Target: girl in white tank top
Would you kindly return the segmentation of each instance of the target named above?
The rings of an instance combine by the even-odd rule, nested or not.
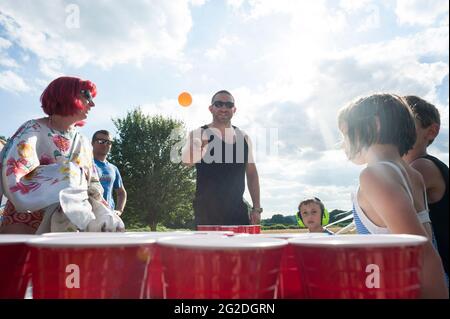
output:
[[[359,185],[356,192],[352,194],[352,199],[354,210],[355,225],[356,225],[358,233],[363,234],[390,234],[391,232],[387,227],[383,227],[379,226],[374,223],[367,217],[362,209],[358,203],[357,194],[359,190]],[[399,175],[401,179],[402,185],[408,194],[412,204],[414,205],[414,198],[409,184],[404,174],[408,174],[402,171],[401,167],[397,164],[393,162],[387,161],[381,161],[376,164],[387,165],[392,168]],[[417,216],[422,224],[431,224],[428,207],[426,191],[424,185],[424,199],[425,209],[417,213]],[[432,234],[428,233],[429,238],[433,238]]]
[[[376,94],[360,99],[341,110],[339,114],[339,127],[344,137],[344,144],[347,157],[356,164],[361,165],[368,164],[360,173],[358,190],[353,198],[355,223],[359,232],[369,234],[381,234],[385,233],[400,234],[413,234],[427,237],[431,239],[425,244],[423,252],[422,285],[422,298],[448,298],[448,291],[445,284],[443,267],[440,257],[431,243],[432,235],[424,185],[419,173],[407,166],[401,158],[415,143],[416,135],[414,119],[409,108],[399,97],[389,94]]]

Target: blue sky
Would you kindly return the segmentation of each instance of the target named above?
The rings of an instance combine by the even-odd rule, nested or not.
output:
[[[431,153],[441,158],[448,164],[449,56],[449,8],[446,0],[332,0],[307,1],[287,0],[180,0],[126,1],[0,0],[0,135],[10,136],[26,120],[43,116],[39,102],[40,93],[50,81],[59,75],[72,75],[92,80],[98,87],[97,103],[81,132],[89,136],[96,130],[105,128],[115,132],[111,119],[123,116],[138,105],[149,115],[160,114],[181,119],[192,129],[212,120],[207,108],[211,95],[218,90],[227,89],[235,95],[237,110],[233,123],[248,132],[258,147],[256,160],[260,176],[262,205],[265,209],[264,219],[275,213],[293,214],[299,201],[304,197],[313,195],[321,198],[329,209],[350,209],[350,192],[355,189],[361,168],[350,163],[336,146],[340,138],[336,123],[338,109],[359,96],[384,91],[405,95],[417,94],[434,103],[440,109],[442,120],[441,134],[430,149]],[[188,109],[178,106],[177,97],[184,90],[193,95],[193,103]],[[262,149],[265,142],[279,150],[274,154]]]

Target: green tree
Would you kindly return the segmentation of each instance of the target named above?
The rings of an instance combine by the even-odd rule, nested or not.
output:
[[[270,222],[273,224],[285,224],[285,217],[283,215],[279,214],[274,214],[272,217]]]
[[[122,216],[128,227],[148,226],[155,232],[159,222],[177,228],[192,224],[193,216],[192,203],[195,187],[195,170],[187,167],[178,162],[171,161],[171,152],[182,144],[184,136],[184,126],[182,122],[160,116],[146,116],[139,108],[129,112],[123,119],[112,119],[118,132],[111,154],[111,160],[120,170],[128,195],[126,210]]]

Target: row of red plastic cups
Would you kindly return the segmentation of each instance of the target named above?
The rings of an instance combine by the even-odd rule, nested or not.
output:
[[[208,235],[146,233],[148,234],[117,234],[55,235],[51,238],[34,239],[26,243],[32,237],[8,240],[6,235],[0,236],[1,275],[3,284],[0,289],[0,298],[22,298],[30,273],[33,278],[33,298],[206,298],[248,298],[252,299],[289,298],[417,298],[420,290],[421,253],[425,238],[416,236],[332,236],[317,238],[306,236],[283,235],[290,241],[267,237],[267,235],[229,237]],[[368,280],[367,266],[377,265],[381,279],[377,285],[367,285]],[[292,284],[289,292],[287,284]]]
[[[261,226],[259,225],[198,225],[197,228],[198,231],[231,231],[234,233],[241,233],[256,234],[260,234],[261,230]]]

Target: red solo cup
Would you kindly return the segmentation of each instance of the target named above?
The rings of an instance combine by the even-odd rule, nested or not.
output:
[[[253,225],[253,234],[260,234],[261,232],[261,225]]]
[[[248,225],[237,225],[237,233],[248,233]]]
[[[253,226],[255,225],[238,225],[238,233],[242,233],[253,234],[255,233],[254,227]]]
[[[46,233],[42,236],[49,237],[112,237],[126,236],[137,237],[143,237],[155,239],[163,237],[182,236],[194,234],[194,232],[188,231],[175,231],[171,232],[122,232],[118,233],[100,232],[68,232]],[[148,266],[147,273],[147,281],[144,298],[161,299],[163,295],[162,292],[162,271],[159,254],[157,247],[155,245],[154,250],[154,254]]]
[[[220,230],[223,231],[230,231],[234,233],[243,233],[243,231],[240,231],[239,226],[237,225],[222,225],[221,227],[220,225]]]
[[[220,225],[197,225],[197,230],[200,231],[220,231]]]
[[[260,232],[260,225],[223,225],[222,227],[221,225],[221,230],[225,230],[232,231],[235,233],[242,233],[255,234],[259,234]]]
[[[304,285],[304,280],[302,279],[302,275],[299,271],[293,249],[291,244],[288,244],[285,248],[281,261],[280,277],[278,287],[278,297],[281,299],[304,299],[306,296]],[[304,240],[308,240],[312,238],[323,237],[329,236],[328,234],[320,233],[267,233],[256,235],[259,237],[284,239],[286,240],[294,238]]]
[[[146,238],[129,237],[112,233],[110,235],[92,236],[83,235],[77,236],[45,237],[28,241],[31,248],[31,267],[34,299],[66,299],[131,298],[135,299],[144,297],[147,278],[147,267],[154,253],[155,240]]]
[[[261,226],[259,225],[251,225],[247,226],[247,233],[252,234],[260,234],[261,230]]]
[[[421,236],[407,235],[338,235],[318,238],[313,238],[309,240],[295,239],[288,240],[294,250],[298,267],[304,278],[307,297],[311,298],[356,299],[389,299],[396,298],[407,299],[419,297],[421,287],[420,278],[422,263],[423,246],[427,242],[427,238]]]
[[[155,245],[154,255],[148,266],[148,281],[147,279],[145,298],[152,299],[163,299],[162,267],[161,262],[160,251],[158,245]],[[173,232],[142,232],[124,233],[128,236],[133,236],[144,237],[153,239],[168,238],[180,237],[187,236],[191,236],[195,232],[179,231]]]
[[[225,237],[211,236],[206,239],[198,235],[184,238],[161,239],[156,242],[160,248],[163,271],[164,298],[171,299],[271,299],[276,298],[276,286],[279,272],[282,253],[287,241],[269,238],[255,238],[251,236],[243,237]]]
[[[217,230],[215,231],[195,231],[194,233],[195,235],[206,236],[204,235],[211,236],[234,236],[235,234],[235,232],[228,230]]]
[[[31,277],[29,262],[29,248],[26,244],[27,241],[34,238],[38,238],[38,236],[32,235],[6,235],[0,235],[0,299],[24,299],[27,285]]]

